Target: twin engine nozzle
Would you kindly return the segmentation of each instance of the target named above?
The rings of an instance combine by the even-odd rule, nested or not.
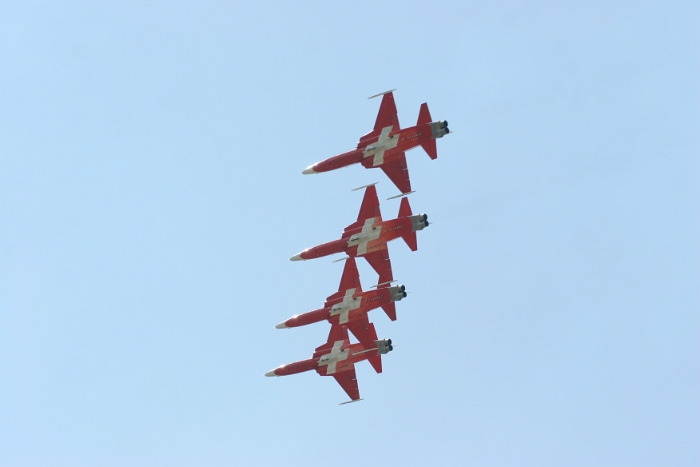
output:
[[[396,286],[388,287],[391,294],[392,301],[399,301],[407,296],[407,292],[405,292],[405,286],[404,285],[400,285]]]
[[[391,351],[393,350],[392,341],[391,339],[381,339],[375,341],[379,355],[386,354]]]
[[[433,122],[429,123],[431,128],[432,134],[433,139],[441,138],[443,136],[449,133],[448,122],[443,120],[444,121]]]
[[[429,226],[428,218],[427,214],[417,214],[410,217],[412,224],[412,228],[414,232],[421,230]]]

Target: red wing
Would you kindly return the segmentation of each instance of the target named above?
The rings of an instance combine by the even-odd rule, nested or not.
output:
[[[354,365],[352,365],[349,370],[346,370],[332,375],[340,385],[343,389],[353,401],[360,399],[359,390]]]
[[[364,255],[365,258],[372,267],[379,275],[378,284],[380,284],[393,281],[393,275],[387,245],[383,244],[381,249]]]
[[[330,330],[327,343],[320,346],[316,348],[316,352],[324,350],[330,350],[335,342],[342,340],[349,341],[349,338],[347,328],[343,325],[331,325],[331,330]]]
[[[374,127],[375,132],[389,126],[393,126],[392,131],[395,131],[400,129],[395,102],[393,96],[393,92],[390,92],[383,95],[382,101],[380,107]]]
[[[404,152],[402,152],[394,159],[393,157],[391,162],[386,162],[379,166],[401,192],[402,193],[407,193],[411,191],[411,186]]]
[[[361,207],[357,220],[358,224],[364,224],[365,220],[373,217],[378,218],[377,221],[381,221],[381,215],[379,202],[375,186],[371,184],[366,190]]]
[[[328,297],[326,301],[326,306],[328,306],[330,302],[341,300],[345,296],[345,292],[349,289],[355,288],[355,293],[362,292],[360,280],[355,260],[352,256],[346,260],[338,291],[338,292]]]
[[[351,321],[347,323],[348,328],[358,340],[363,345],[365,349],[376,347],[377,334],[373,323],[369,322],[366,312],[362,317]]]
[[[358,217],[356,222],[346,227],[345,231],[356,228],[362,227],[367,219],[371,218],[375,218],[375,222],[382,222],[379,202],[375,186],[373,185],[367,187],[365,193]]]

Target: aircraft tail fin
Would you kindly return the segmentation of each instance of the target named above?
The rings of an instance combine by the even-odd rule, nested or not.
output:
[[[436,143],[435,139],[431,137],[430,139],[425,141],[420,144],[429,156],[433,160],[437,158],[437,152]],[[417,123],[417,125],[431,123],[432,119],[429,111],[427,103],[423,103],[421,106]]]
[[[432,120],[428,107],[427,103],[423,103],[420,108],[417,124],[418,125],[424,124],[432,122]]]
[[[399,218],[408,217],[412,215],[412,211],[409,203],[408,198],[404,197],[401,201],[399,210],[398,215]]]
[[[392,302],[382,306],[382,308],[390,319],[393,321],[397,320],[396,313],[396,307],[394,302]]]

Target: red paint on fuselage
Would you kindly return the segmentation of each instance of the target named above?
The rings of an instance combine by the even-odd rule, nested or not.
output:
[[[387,288],[362,292],[353,294],[353,298],[361,299],[359,307],[348,312],[348,322],[358,319],[364,314],[372,310],[380,307],[392,302],[391,294]],[[295,316],[284,322],[285,326],[290,327],[297,327],[327,320],[333,325],[339,325],[340,315],[330,315],[332,309],[335,304],[342,302],[342,298],[335,300],[326,302],[325,307]]]
[[[373,131],[363,136],[360,140],[355,150],[340,154],[314,164],[312,168],[316,173],[325,172],[349,166],[354,164],[359,163],[368,168],[374,167],[374,156],[364,156],[364,151],[368,146],[377,142],[381,133],[380,131]],[[386,150],[383,157],[384,163],[391,162],[395,157],[404,152],[412,149],[420,145],[424,142],[432,139],[432,131],[429,124],[422,124],[412,127],[390,132],[388,136],[399,139],[396,147]]]
[[[327,365],[318,366],[319,360],[325,355],[330,354],[330,349],[314,352],[312,358],[283,365],[277,368],[273,371],[276,376],[284,376],[309,371],[315,369],[322,376],[332,376],[327,374]],[[360,353],[366,348],[360,343],[352,344],[346,339],[340,349],[342,351],[349,349],[348,359],[337,361],[335,374],[349,369],[354,364],[378,354],[372,351]]]
[[[313,259],[322,257],[337,253],[344,252],[349,256],[354,257],[362,256],[366,253],[356,254],[358,249],[357,245],[348,245],[352,237],[362,232],[362,225],[351,229],[346,229],[343,233],[341,239],[328,242],[306,249],[300,253],[301,258],[305,260]],[[384,244],[401,237],[406,234],[412,232],[412,224],[409,217],[403,217],[386,221],[375,222],[372,227],[377,228],[381,227],[381,231],[379,237],[368,241],[366,251],[368,253],[381,250]]]
[[[363,157],[362,150],[357,149],[327,159],[317,163],[312,166],[313,170],[318,173],[330,171],[349,166],[361,162]]]
[[[316,367],[318,362],[318,358],[312,358],[287,364],[279,367],[274,370],[275,375],[279,376],[283,376],[312,370]]]
[[[346,242],[340,239],[318,245],[314,247],[306,249],[300,253],[301,258],[305,260],[313,259],[326,256],[333,254],[338,253],[345,251],[346,246]]]

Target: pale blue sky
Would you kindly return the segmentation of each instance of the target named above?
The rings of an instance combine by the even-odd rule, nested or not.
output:
[[[224,3],[218,2],[2,2],[0,17],[0,466],[242,465],[677,466],[700,465],[700,8],[696,2],[387,2]],[[288,258],[305,247],[336,238],[357,216],[362,195],[350,189],[377,181],[380,200],[397,193],[383,173],[356,167],[316,176],[300,175],[309,164],[350,149],[372,126],[380,102],[365,97],[393,88],[402,125],[414,124],[421,102],[428,102],[434,119],[447,119],[454,133],[440,140],[435,162],[419,149],[408,153],[414,211],[429,213],[431,226],[420,233],[415,254],[399,241],[390,245],[395,277],[411,291],[392,324],[381,311],[370,314],[380,335],[396,343],[379,376],[365,363],[357,366],[362,402],[338,407],[347,397],[333,380],[312,373],[272,379],[262,375],[277,365],[308,357],[327,338],[327,323],[283,331],[273,326],[292,315],[316,308],[337,288],[343,265],[328,258],[293,264]],[[364,287],[374,284],[377,277],[364,262],[358,262]],[[385,218],[397,214],[398,199],[381,203]]]

